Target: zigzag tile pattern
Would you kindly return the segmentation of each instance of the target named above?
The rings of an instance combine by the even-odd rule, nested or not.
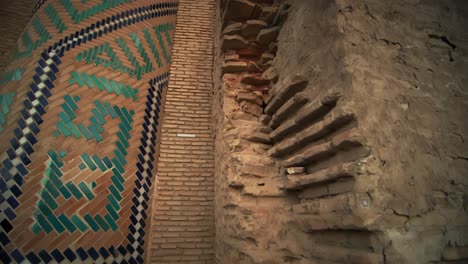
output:
[[[156,168],[155,164],[158,146],[160,113],[168,80],[177,1],[106,1],[74,2],[63,0],[40,1],[31,20],[21,38],[10,65],[2,76],[0,104],[0,136],[5,139],[0,144],[0,259],[2,263],[83,263],[142,263],[144,259],[145,235],[148,230],[147,225],[149,205]]]

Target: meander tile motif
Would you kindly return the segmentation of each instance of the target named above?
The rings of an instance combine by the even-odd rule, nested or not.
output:
[[[161,107],[168,82],[177,7],[177,0],[156,1],[146,0],[90,0],[84,1],[48,0],[38,2],[35,12],[11,56],[11,65],[0,76],[0,259],[1,263],[84,263],[143,263],[150,200],[154,178]]]

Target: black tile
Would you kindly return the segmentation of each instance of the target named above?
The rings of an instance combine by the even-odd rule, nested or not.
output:
[[[95,259],[99,258],[99,254],[94,248],[90,248],[88,251],[89,256],[94,260],[97,260]]]
[[[23,177],[19,174],[17,172],[17,174],[13,176],[14,181],[20,186],[22,186],[24,182],[24,181]]]
[[[4,211],[5,215],[7,216],[9,220],[14,220],[12,219],[16,218],[16,214],[14,212],[11,208],[6,208]]]
[[[23,164],[27,166],[28,165],[32,162],[31,161],[27,154],[23,153],[20,157],[21,161],[22,159]]]
[[[8,257],[8,255],[3,248],[0,247],[0,259],[2,263],[11,263],[11,259],[9,255]]]
[[[20,263],[25,259],[21,252],[17,249],[16,249],[10,254],[13,259],[14,259],[19,263]]]
[[[120,245],[117,250],[122,254],[120,255],[124,255],[128,252],[127,251],[122,245]]]
[[[7,200],[7,201],[13,209],[16,209],[19,205],[18,201],[13,197],[9,197]],[[7,221],[6,219],[3,221]],[[7,231],[7,229],[4,230]]]
[[[20,129],[22,129],[26,127],[26,123],[24,119],[23,118],[19,118],[17,122],[20,127]]]
[[[86,260],[88,258],[88,254],[87,253],[84,249],[80,247],[81,248],[76,249],[78,250],[76,251],[82,261]]]
[[[25,176],[28,172],[24,165],[20,163],[20,165],[19,163],[16,167],[22,176]]]
[[[43,249],[40,253],[39,251],[39,255],[42,260],[47,263],[53,260],[51,256],[44,250]]]
[[[72,262],[73,262],[77,257],[73,251],[71,249],[67,248],[64,252],[64,254],[69,261]]]
[[[105,258],[109,257],[110,254],[109,253],[105,248],[101,247],[99,250],[99,253]]]
[[[26,258],[33,264],[37,264],[41,262],[41,260],[37,255],[32,252],[30,252],[30,253],[26,255]]]
[[[6,233],[2,232],[0,232],[0,243],[4,246],[6,246],[10,241]]]
[[[47,78],[44,82],[44,84],[48,87],[46,88],[51,89],[55,87],[52,82],[48,79]],[[44,90],[41,92],[45,93],[43,94],[47,96],[45,97],[50,97],[50,92],[48,96]]]
[[[17,187],[19,186],[13,185],[10,189],[11,191],[15,196],[16,197],[18,198],[22,193],[22,191]]]
[[[33,144],[37,143],[37,140],[33,134],[30,134],[26,135],[27,140],[33,145]]]
[[[65,258],[62,254],[58,249],[56,249],[52,251],[51,254],[54,259],[58,262],[59,262],[59,263],[65,259]]]
[[[19,143],[17,139],[16,138],[12,138],[14,139],[10,140],[10,145],[15,149],[17,149],[19,147]]]

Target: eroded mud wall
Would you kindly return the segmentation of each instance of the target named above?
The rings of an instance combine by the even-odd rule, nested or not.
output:
[[[218,68],[215,72],[215,109],[217,162],[215,179],[217,232],[216,256],[219,263],[442,263],[448,261],[463,262],[467,257],[467,189],[466,138],[468,127],[462,116],[467,112],[465,79],[467,48],[466,35],[463,31],[467,9],[461,1],[388,1],[229,1],[220,3],[219,17],[224,24],[218,31]],[[269,21],[268,11],[275,13]]]

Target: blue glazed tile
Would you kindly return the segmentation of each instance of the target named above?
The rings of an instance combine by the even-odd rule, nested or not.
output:
[[[25,176],[28,172],[24,165],[20,163],[17,167],[16,167],[22,176]]]
[[[127,238],[129,242],[129,245],[130,247],[127,247],[127,249],[133,253],[134,250],[130,245],[131,243],[132,245],[135,241],[135,239],[132,234],[129,234],[128,236],[127,234]]]
[[[13,177],[13,179],[16,183],[17,184],[20,186],[22,186],[24,182],[24,180],[21,175],[17,173],[17,175],[16,173]]]
[[[77,257],[73,251],[68,248],[64,251],[64,254],[69,261],[72,262],[77,258]]]
[[[29,144],[35,145],[33,144],[37,143],[37,140],[35,136],[31,134],[27,134],[29,135],[26,135],[27,140],[31,143]]]
[[[26,258],[33,264],[37,264],[41,262],[41,260],[37,255],[32,252],[30,252],[30,253],[26,255]]]
[[[17,249],[16,249],[10,253],[11,256],[19,263],[20,263],[25,259],[21,252]]]
[[[52,251],[51,254],[56,261],[60,263],[60,262],[64,260],[65,258],[62,254],[58,249],[56,249]]]
[[[11,191],[15,196],[16,197],[18,198],[22,193],[20,189],[19,190],[18,186],[14,185],[10,188]]]
[[[121,255],[125,255],[127,252],[125,248],[121,245],[120,245],[117,250],[119,251]]]
[[[50,263],[48,262],[52,261],[52,257],[44,250],[43,250],[39,252],[39,255],[42,260],[46,263]]]
[[[84,249],[80,247],[80,249],[79,247],[76,251],[81,260],[84,261],[88,258],[88,254],[87,253]]]
[[[10,140],[10,145],[15,149],[17,149],[19,147],[19,143],[17,139],[15,138],[14,138]]]
[[[105,248],[101,247],[99,250],[99,253],[101,253],[101,255],[105,258],[109,257],[109,253],[108,252]]]
[[[16,209],[19,205],[18,201],[13,197],[9,197],[7,200],[7,201],[13,209]]]
[[[33,150],[30,144],[29,143],[25,143],[23,146],[24,150],[25,148],[26,153],[30,154],[34,151]]]
[[[90,248],[88,251],[89,256],[94,260],[97,260],[99,258],[99,254],[94,248]]]
[[[4,211],[5,215],[7,216],[10,221],[14,219],[15,217],[16,219],[16,214],[14,212],[11,208],[6,208]]]
[[[0,260],[4,262],[2,263],[11,263],[12,261],[12,260],[8,254],[4,251],[2,247],[0,247]]]
[[[27,165],[31,163],[31,161],[27,155],[26,154],[22,154],[20,158],[25,165]]]
[[[10,241],[6,233],[2,232],[0,232],[0,243],[4,246],[6,246]]]

